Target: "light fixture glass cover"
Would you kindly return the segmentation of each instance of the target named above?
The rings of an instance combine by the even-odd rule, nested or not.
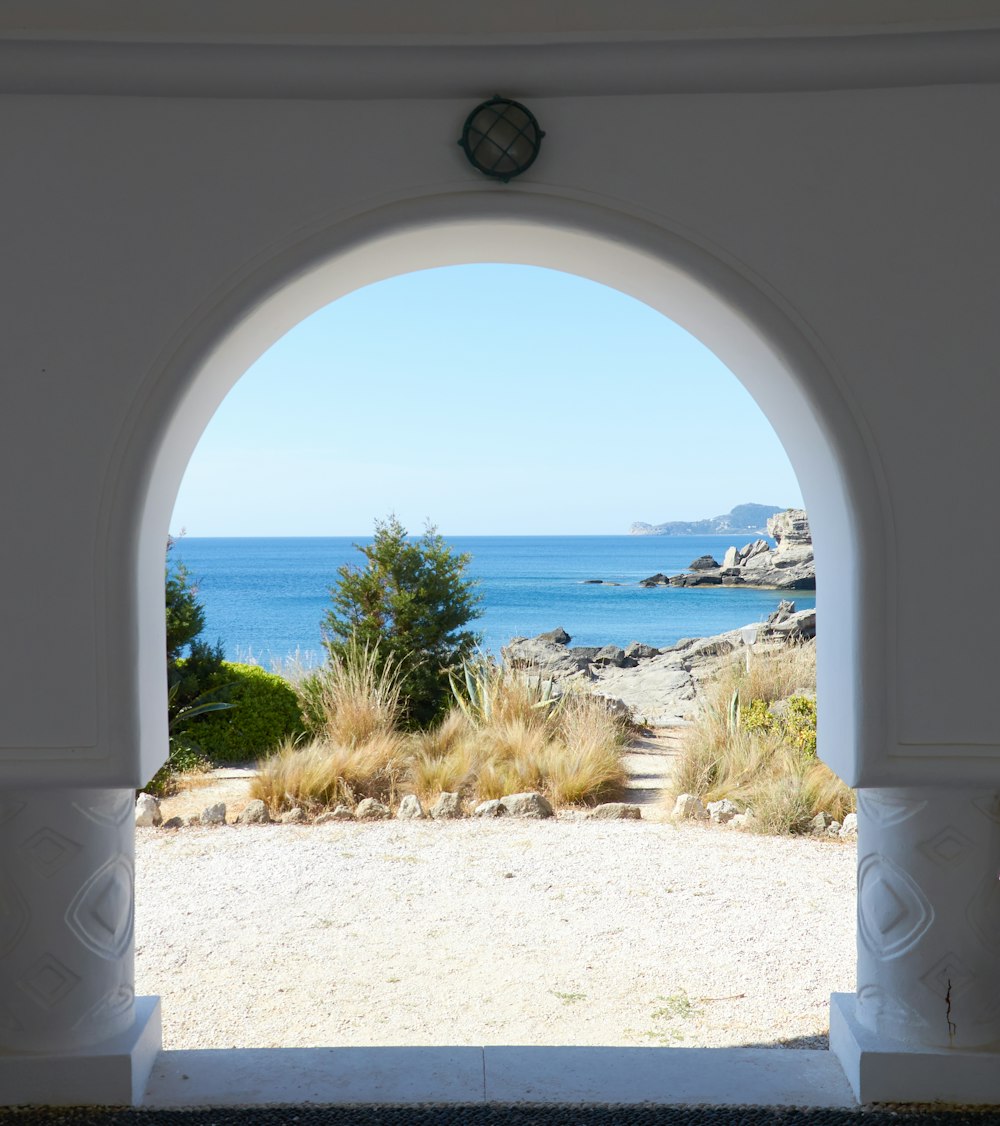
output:
[[[482,173],[505,182],[522,173],[536,160],[544,134],[532,113],[520,103],[496,96],[473,109],[466,120],[459,142],[471,164]]]

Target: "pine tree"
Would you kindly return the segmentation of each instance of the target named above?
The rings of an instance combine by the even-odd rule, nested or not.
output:
[[[466,576],[470,554],[453,552],[434,526],[429,524],[420,538],[411,539],[395,515],[376,523],[373,541],[369,546],[355,545],[365,558],[364,566],[344,565],[338,569],[339,583],[330,589],[333,606],[324,617],[323,628],[326,648],[331,654],[342,653],[351,639],[377,649],[379,664],[392,660],[401,667],[407,722],[412,726],[425,726],[439,715],[450,692],[446,673],[473,655],[481,637],[465,627],[482,613],[475,581]]]

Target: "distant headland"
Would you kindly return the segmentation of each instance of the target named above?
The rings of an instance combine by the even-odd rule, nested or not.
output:
[[[675,521],[652,525],[644,522],[633,522],[628,532],[634,535],[696,535],[729,534],[766,535],[767,520],[783,510],[785,506],[777,506],[752,503],[736,505],[729,513],[706,519],[694,521]]]

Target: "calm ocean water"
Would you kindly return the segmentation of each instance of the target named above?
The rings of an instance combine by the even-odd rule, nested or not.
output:
[[[636,639],[661,648],[683,637],[710,635],[765,618],[783,597],[778,592],[736,588],[640,588],[638,581],[656,572],[677,573],[703,553],[720,560],[733,538],[723,536],[644,537],[624,536],[446,537],[454,550],[471,553],[470,575],[479,581],[484,613],[477,626],[484,636],[484,646],[496,653],[513,636],[531,636],[562,625],[578,645],[626,644]],[[229,660],[255,658],[266,667],[297,652],[309,664],[322,659],[320,626],[340,564],[364,561],[350,537],[310,538],[184,538],[177,541],[173,556],[186,564],[197,582],[207,618],[206,639],[222,641]],[[799,610],[815,605],[814,594],[791,593]],[[590,578],[623,584],[619,586],[585,584]]]

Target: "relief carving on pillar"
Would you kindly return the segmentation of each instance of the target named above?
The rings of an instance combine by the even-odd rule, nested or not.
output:
[[[39,1050],[74,1048],[96,1043],[126,1030],[134,1015],[133,919],[134,889],[132,806],[131,790],[51,790],[4,795],[0,800],[0,1049]]]
[[[1000,807],[997,793],[944,788],[868,791],[859,796],[858,942],[858,1018],[880,1036],[930,1047],[982,1049],[1000,1040]]]
[[[896,958],[904,954],[922,938],[934,921],[934,909],[916,883],[887,857],[872,853],[861,860],[858,872],[858,919],[861,938],[869,950],[880,959]]]

